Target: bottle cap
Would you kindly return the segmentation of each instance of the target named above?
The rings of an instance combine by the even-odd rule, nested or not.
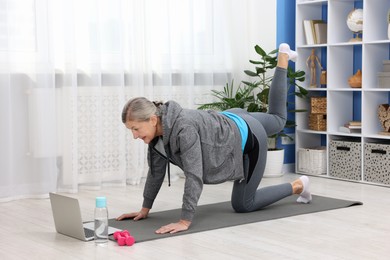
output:
[[[96,207],[99,208],[105,208],[106,206],[106,197],[96,197]]]

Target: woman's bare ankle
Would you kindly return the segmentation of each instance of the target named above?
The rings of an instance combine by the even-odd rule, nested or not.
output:
[[[301,194],[303,191],[303,182],[299,179],[297,179],[295,180],[291,183],[293,191],[293,194]]]

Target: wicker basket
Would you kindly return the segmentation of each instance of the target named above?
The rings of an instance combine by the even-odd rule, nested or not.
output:
[[[310,149],[303,148],[299,148],[298,151],[298,171],[303,172],[301,173],[322,174],[326,174],[327,170],[326,147],[322,146],[322,147]]]
[[[327,98],[325,97],[311,97],[311,113],[316,114],[326,114],[327,112]]]
[[[327,121],[326,119],[327,115],[325,114],[309,114],[309,129],[319,131],[326,131],[327,127]]]

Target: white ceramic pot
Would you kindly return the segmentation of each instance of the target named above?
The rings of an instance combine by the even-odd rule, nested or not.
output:
[[[279,149],[281,150],[269,150],[267,153],[267,158],[266,165],[264,173],[264,177],[279,177],[283,176],[284,151],[284,149]]]

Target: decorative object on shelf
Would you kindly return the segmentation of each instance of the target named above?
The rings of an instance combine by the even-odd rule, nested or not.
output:
[[[313,48],[311,52],[311,55],[307,58],[306,63],[307,67],[310,68],[310,87],[316,88],[317,86],[317,63],[321,70],[323,69],[323,68],[318,57],[315,53],[316,48]]]
[[[390,105],[388,104],[380,104],[378,108],[378,117],[382,127],[383,131],[378,134],[390,135]]]
[[[348,79],[348,84],[349,82],[350,87],[355,88],[361,88],[362,86],[362,73],[360,69],[358,69],[357,72]]]
[[[387,15],[388,30],[388,39],[390,39],[390,10],[389,8]]]
[[[311,107],[309,117],[309,128],[310,130],[321,131],[326,131],[327,121],[327,98],[325,97],[311,97],[310,99],[310,103]]]
[[[325,114],[315,114],[311,113],[310,115],[309,113],[309,128],[310,130],[319,131],[326,131],[327,127],[327,115]]]
[[[358,42],[362,41],[362,38],[359,37],[359,34],[361,34],[363,30],[363,9],[354,9],[348,14],[347,19],[347,25],[350,30],[355,34],[355,37],[351,38],[350,41],[351,42]]]
[[[320,80],[320,84],[321,88],[326,88],[327,86],[327,72],[326,70],[322,70],[321,73]]]
[[[320,96],[318,97],[312,97],[310,98],[311,106],[311,113],[316,114],[326,114],[327,112],[327,98],[325,97]]]
[[[312,148],[299,148],[298,151],[298,170],[301,172],[313,174],[326,174],[327,170],[327,151],[325,146],[320,146],[322,147]]]
[[[390,60],[383,60],[383,70],[382,72],[378,72],[377,77],[378,75],[378,86],[381,88],[390,88]]]
[[[382,61],[383,65],[383,71],[386,72],[390,72],[390,60],[384,60]]]
[[[350,121],[347,123],[343,125],[345,126],[340,126],[339,128],[339,132],[348,133],[354,133],[358,134],[361,133],[362,126],[361,121]]]

